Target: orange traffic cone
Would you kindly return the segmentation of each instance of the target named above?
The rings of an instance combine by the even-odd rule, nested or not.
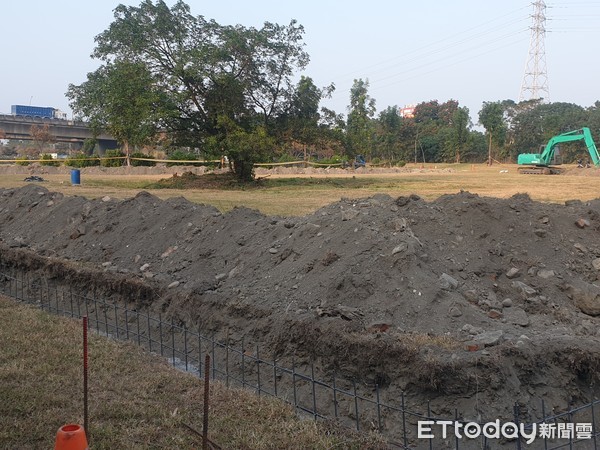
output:
[[[88,445],[84,429],[80,425],[74,424],[67,424],[58,429],[56,437],[55,450],[88,450]]]

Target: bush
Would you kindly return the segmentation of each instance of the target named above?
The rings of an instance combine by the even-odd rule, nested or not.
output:
[[[52,157],[52,155],[48,154],[41,154],[40,157],[41,160],[40,165],[45,166],[49,166],[58,167],[60,164],[60,162]]]
[[[131,161],[131,165],[134,166],[154,166],[156,165],[156,161],[152,161],[138,160],[132,159]],[[149,155],[139,152],[135,152],[130,155],[130,159],[131,158],[156,159],[153,156]]]
[[[168,158],[169,160],[178,161],[190,161],[190,163],[187,162],[168,162],[166,167],[181,165],[190,165],[191,162],[198,160],[195,154],[177,150],[170,154]]]
[[[65,165],[70,167],[79,168],[95,166],[100,166],[100,161],[98,155],[87,156],[87,155],[83,153],[79,153],[69,157],[65,161]]]
[[[30,164],[29,159],[27,156],[23,156],[25,157],[20,157],[16,159],[16,164],[22,166],[27,166]]]
[[[330,158],[317,161],[321,164],[332,164],[330,165],[347,163],[348,162],[347,157],[343,157],[339,155],[335,155]]]
[[[103,158],[101,159],[100,164],[103,167],[120,167],[123,165],[125,154],[117,149],[112,150],[107,150]]]

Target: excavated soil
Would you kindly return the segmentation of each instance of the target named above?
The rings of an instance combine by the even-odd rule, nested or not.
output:
[[[385,399],[399,399],[401,391],[410,396],[415,407],[430,403],[433,413],[452,416],[457,408],[466,418],[512,417],[517,402],[523,419],[539,417],[539,399],[544,399],[546,411],[563,411],[570,406],[588,402],[597,385],[600,362],[600,240],[600,199],[589,202],[570,201],[563,205],[536,203],[523,193],[508,199],[483,198],[463,191],[428,203],[415,195],[396,198],[383,195],[360,199],[345,199],[301,218],[270,217],[243,207],[226,213],[179,198],[163,201],[145,192],[125,201],[64,196],[34,184],[20,188],[0,190],[0,257],[3,265],[69,278],[72,284],[100,286],[132,305],[220,333],[227,327],[229,339],[254,341],[278,356],[310,357],[317,361],[320,374],[336,372],[383,388]]]

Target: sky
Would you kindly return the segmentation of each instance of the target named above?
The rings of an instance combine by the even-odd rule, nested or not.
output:
[[[533,9],[529,0],[423,0],[412,2],[396,0],[344,1],[225,0],[215,1],[186,0],[193,15],[200,15],[224,25],[239,25],[260,27],[265,21],[286,24],[295,18],[305,29],[304,41],[311,60],[307,68],[300,74],[311,77],[317,86],[336,85],[334,96],[321,104],[340,113],[347,113],[350,90],[355,79],[369,80],[369,95],[375,100],[378,112],[390,106],[402,106],[435,100],[441,103],[452,99],[467,107],[475,124],[483,103],[510,99],[518,101],[529,52]],[[51,106],[72,114],[65,96],[69,84],[81,84],[101,63],[90,56],[95,46],[94,37],[106,29],[114,19],[113,10],[120,3],[137,7],[141,1],[19,0],[3,4],[0,26],[1,52],[0,75],[0,113],[9,113],[12,104]],[[600,99],[600,57],[600,1],[546,0],[545,56],[550,101],[574,103],[587,108]],[[166,0],[171,6],[175,0]]]

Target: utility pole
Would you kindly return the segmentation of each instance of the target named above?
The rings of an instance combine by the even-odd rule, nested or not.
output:
[[[519,97],[519,101],[543,99],[548,100],[549,94],[545,50],[545,41],[546,5],[543,0],[538,0],[532,3],[533,9],[530,44],[528,56],[524,74]]]

